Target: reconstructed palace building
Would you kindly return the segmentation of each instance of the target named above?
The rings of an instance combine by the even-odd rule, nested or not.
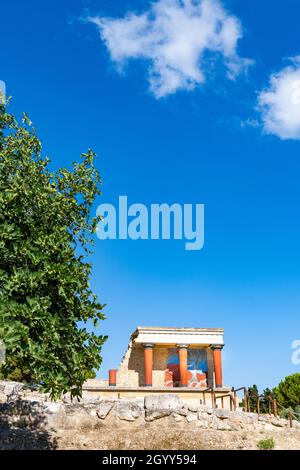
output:
[[[196,328],[138,327],[131,336],[129,345],[118,370],[111,370],[109,384],[113,386],[124,387],[195,387],[204,389],[208,387],[219,388],[223,386],[222,371],[222,354],[224,330],[219,328]]]

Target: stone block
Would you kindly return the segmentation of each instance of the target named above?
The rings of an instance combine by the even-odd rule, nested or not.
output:
[[[110,401],[106,401],[102,400],[97,406],[96,411],[97,416],[101,419],[105,419],[113,407],[114,405],[114,401],[108,400]]]
[[[21,383],[13,381],[8,381],[0,380],[0,393],[7,396],[7,401],[12,400],[16,400],[18,397],[20,393],[24,388],[24,385]]]
[[[187,416],[186,417],[187,422],[189,423],[195,421],[197,421],[198,417],[197,418],[197,413],[192,412],[188,412]]]
[[[162,394],[160,395],[149,395],[145,397],[145,403],[144,401],[146,419],[151,420],[160,418],[171,415],[174,412],[180,414],[186,411],[178,396],[171,394]]]
[[[134,421],[142,415],[143,411],[143,400],[138,398],[139,399],[120,399],[117,403],[115,409],[116,414],[119,419],[127,421]]]
[[[215,412],[215,414],[218,418],[222,420],[229,419],[230,417],[230,412],[228,410],[220,409],[216,409]]]

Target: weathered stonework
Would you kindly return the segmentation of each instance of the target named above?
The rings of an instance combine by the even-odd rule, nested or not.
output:
[[[145,397],[131,398],[112,398],[100,397],[79,402],[70,402],[65,399],[57,402],[50,402],[48,395],[30,391],[19,384],[0,381],[2,403],[0,403],[0,449],[9,448],[57,448],[57,438],[64,440],[66,435],[76,436],[80,446],[93,433],[97,448],[182,448],[200,448],[202,438],[209,435],[209,442],[221,442],[225,434],[217,432],[225,430],[229,448],[243,448],[243,437],[247,432],[256,443],[264,436],[274,436],[275,440],[285,439],[294,446],[299,444],[300,423],[295,421],[291,430],[289,421],[272,416],[219,409],[214,409],[200,404],[183,402],[176,394],[149,395]],[[228,445],[222,441],[218,448]],[[205,430],[205,433],[199,433],[199,429]]]
[[[131,341],[128,346],[128,348],[124,356],[117,372],[117,386],[122,387],[131,387],[133,388],[143,386],[145,382],[144,363],[144,353],[142,345],[134,343]],[[164,377],[167,366],[167,349],[159,346],[155,348],[153,356],[153,387],[161,387],[164,382]]]
[[[144,370],[142,362],[141,364],[140,351],[141,346],[137,347],[131,340],[124,355],[121,363],[117,372],[117,386],[124,387],[136,387],[141,386],[139,382],[144,381]]]

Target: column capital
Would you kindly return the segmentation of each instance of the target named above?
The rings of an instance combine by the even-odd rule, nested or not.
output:
[[[223,345],[219,344],[212,344],[214,345],[210,345],[210,347],[213,351],[216,350],[220,350],[221,352],[222,348],[223,350],[224,344]]]
[[[179,349],[188,349],[189,345],[187,344],[178,344],[175,346]]]
[[[143,343],[143,348],[146,349],[152,349],[154,348],[154,344],[152,343]]]

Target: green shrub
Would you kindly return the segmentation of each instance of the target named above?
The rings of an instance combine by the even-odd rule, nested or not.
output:
[[[261,450],[270,450],[274,449],[275,445],[275,443],[274,438],[270,438],[261,440],[257,443],[257,447]]]

